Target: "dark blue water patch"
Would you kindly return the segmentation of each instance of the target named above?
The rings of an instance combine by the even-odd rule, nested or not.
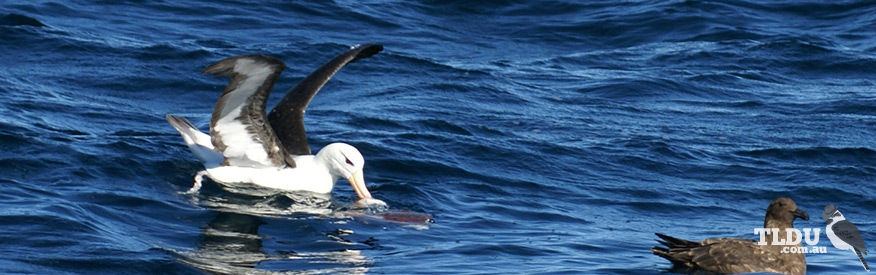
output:
[[[600,86],[583,88],[578,92],[585,93],[596,93],[594,95],[602,98],[623,99],[645,99],[659,97],[663,98],[668,97],[684,98],[685,94],[681,94],[686,90],[680,88],[679,83],[670,79],[638,79],[621,78],[608,81],[603,81]]]
[[[4,123],[0,122],[0,144],[0,151],[4,152],[8,152],[17,150],[26,145],[33,142],[28,138],[28,135],[32,136],[36,133],[24,134],[31,131],[23,127],[17,125]]]
[[[387,170],[379,168],[391,168],[394,174],[405,174],[408,168],[414,173],[419,174],[418,178],[433,178],[429,175],[444,175],[446,179],[441,182],[436,182],[433,184],[443,185],[458,185],[457,188],[474,191],[476,193],[494,194],[498,196],[509,196],[513,190],[519,190],[523,192],[530,192],[539,188],[539,184],[530,181],[511,178],[491,176],[483,175],[474,171],[481,170],[472,166],[473,171],[470,171],[440,163],[423,160],[386,161],[379,159],[369,161],[369,167],[374,167],[373,170]],[[432,184],[431,182],[424,182],[414,179],[421,184]],[[479,182],[471,182],[472,178]],[[434,191],[440,193],[440,189]],[[456,182],[463,179],[463,182]]]
[[[742,41],[759,41],[771,37],[761,29],[760,29],[755,26],[735,25],[719,25],[708,26],[708,30],[687,38],[684,40],[691,41],[710,41],[719,42]]]
[[[201,59],[210,56],[210,52],[204,49],[186,49],[185,46],[170,44],[164,43],[166,44],[153,45],[142,49],[136,57],[145,60],[161,60],[164,62],[177,58],[186,60],[189,59]],[[141,81],[131,81],[134,82],[143,82]]]
[[[81,216],[74,214],[72,216],[63,214],[54,214],[53,211],[69,209],[69,206],[49,207],[43,206],[42,209],[37,209],[29,210],[27,214],[23,213],[10,213],[13,211],[4,211],[3,218],[11,224],[15,224],[28,225],[14,230],[8,228],[3,231],[32,232],[36,234],[25,236],[18,235],[5,237],[4,243],[17,244],[24,246],[37,247],[47,247],[58,248],[78,245],[82,241],[95,240],[97,231],[91,223],[84,221],[80,221]],[[57,230],[59,228],[65,229],[63,231],[75,232],[76,238],[69,238]]]
[[[793,14],[797,16],[808,17],[823,20],[840,19],[847,18],[848,15],[855,14],[864,14],[868,10],[876,9],[873,3],[863,2],[857,2],[851,1],[849,2],[840,4],[836,3],[794,3],[790,2],[786,3],[777,3],[754,5],[756,3],[745,3],[744,6],[756,6],[762,9],[769,10],[777,12]]]
[[[156,18],[175,19],[180,20],[188,16],[197,15],[209,15],[220,14],[222,10],[222,6],[210,5],[207,3],[192,2],[181,5],[173,3],[139,3],[143,5],[134,6],[124,5],[114,1],[96,1],[99,9],[123,11],[127,14],[137,15],[135,18],[145,17],[148,18]]]
[[[11,13],[0,17],[0,26],[22,26],[39,27],[43,27],[47,25],[34,18],[19,14]]]
[[[441,62],[441,60],[435,60],[433,56],[425,55],[414,56],[406,54],[402,52],[395,53],[390,49],[386,49],[388,55],[382,58],[386,64],[379,62],[371,66],[379,66],[382,72],[387,73],[401,73],[416,68],[417,72],[423,76],[442,76],[449,74],[459,77],[477,77],[489,74],[489,72],[478,68],[459,68]],[[412,81],[423,82],[422,77],[410,79]]]
[[[387,119],[383,119],[382,116],[373,116],[353,116],[349,118],[348,122],[355,125],[368,125],[368,131],[379,131],[383,133],[404,132],[412,130],[412,128],[406,123],[399,122],[394,120]]]
[[[25,4],[12,4],[4,7],[11,10],[18,10],[25,11],[31,14],[36,14],[55,15],[62,16],[60,15],[82,14],[61,3],[50,2],[37,5],[31,4],[33,3]]]
[[[94,213],[102,212],[106,214],[111,214],[108,208],[116,208],[120,210],[140,212],[142,210],[134,210],[137,209],[158,209],[173,208],[169,202],[157,201],[150,198],[144,198],[133,195],[120,192],[109,192],[105,193],[99,192],[80,192],[73,197],[79,201],[87,201],[98,207],[106,209],[95,209]]]
[[[43,198],[56,197],[61,196],[56,192],[46,187],[30,185],[18,180],[10,179],[2,179],[0,182],[4,187],[7,192],[1,195],[0,195],[3,199],[11,204],[29,204],[31,199],[43,197]]]
[[[14,56],[16,58],[6,61],[23,61],[33,59],[44,61],[48,59],[63,59],[64,57],[51,54],[53,52],[77,52],[80,54],[93,54],[100,53],[105,55],[123,53],[122,49],[119,49],[107,44],[103,39],[92,37],[88,34],[82,33],[71,33],[61,29],[53,28],[32,30],[23,29],[6,32],[3,36],[11,42],[17,43],[4,43],[3,47],[7,47],[20,50],[33,51],[34,54]],[[61,70],[74,68],[67,68],[51,66],[44,67],[44,69],[54,69]]]
[[[0,164],[3,164],[1,168],[6,176],[16,179],[23,179],[41,175],[46,168],[53,164],[64,165],[64,162],[50,162],[33,158],[4,158],[0,160]]]
[[[94,136],[89,133],[85,132],[74,128],[77,128],[74,123],[76,122],[65,125],[52,125],[42,122],[37,122],[32,125],[39,128],[44,131],[36,135],[45,138],[57,138],[61,141],[71,141],[71,139],[75,139],[90,138]],[[78,129],[84,129],[83,127]]]
[[[508,244],[504,245],[465,245],[453,248],[463,255],[487,255],[496,257],[507,256],[536,257],[546,257],[552,255],[558,254],[558,252],[545,249],[533,249],[527,246],[519,245]]]
[[[818,147],[814,148],[776,148],[737,152],[740,155],[766,159],[774,161],[779,161],[795,163],[806,163],[807,165],[818,164],[823,165],[846,164],[859,164],[868,163],[870,159],[876,156],[876,152],[868,148],[837,148]]]
[[[773,71],[777,70],[784,71],[783,75],[798,75],[810,78],[824,78],[828,76],[835,78],[857,78],[850,76],[872,75],[871,69],[860,67],[866,63],[868,58],[864,58],[853,53],[841,50],[839,46],[835,45],[821,37],[779,37],[767,40],[761,43],[755,44],[746,49],[747,57],[740,59],[740,62],[748,63],[766,71]]]
[[[405,27],[405,25],[386,19],[385,15],[380,13],[379,7],[375,6],[373,7],[366,5],[359,5],[353,4],[349,6],[340,9],[329,7],[321,7],[327,10],[335,12],[329,16],[334,17],[349,18],[367,26],[371,26],[379,28],[394,30],[400,29]]]
[[[810,104],[808,104],[808,111],[817,114],[829,114],[834,115],[838,114],[861,115],[859,122],[865,122],[865,117],[876,114],[876,105],[874,99],[864,98],[859,98],[857,99],[846,99],[827,102],[821,102]],[[860,125],[862,123],[856,123]]]
[[[112,273],[121,272],[150,273],[179,274],[190,272],[195,272],[194,268],[186,266],[171,259],[169,253],[166,258],[152,259],[137,259],[139,253],[118,253],[101,257],[99,261],[94,258],[59,258],[35,259],[27,261],[30,264],[41,266],[52,272],[64,271],[69,272],[87,272]]]
[[[381,181],[369,181],[369,189],[372,193],[377,194],[382,198],[387,198],[393,202],[393,207],[401,209],[408,209],[412,211],[427,213],[433,212],[423,207],[427,206],[422,202],[431,201],[435,202],[439,201],[433,193],[427,191],[437,191],[435,190],[425,190],[421,188],[421,183],[404,178],[398,179],[394,179],[392,174],[378,172],[382,169],[369,169],[367,174],[372,174]]]

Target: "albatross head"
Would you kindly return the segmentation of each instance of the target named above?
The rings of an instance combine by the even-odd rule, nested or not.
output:
[[[323,159],[326,163],[331,174],[335,177],[341,177],[345,178],[349,181],[360,200],[355,203],[360,206],[379,205],[386,206],[383,201],[373,198],[366,186],[363,175],[364,159],[360,152],[354,147],[350,145],[342,143],[332,143],[321,149],[316,157]]]

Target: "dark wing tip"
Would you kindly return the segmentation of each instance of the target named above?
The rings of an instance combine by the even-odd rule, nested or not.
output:
[[[674,237],[659,233],[654,234],[663,240],[658,240],[658,242],[670,248],[692,248],[697,247],[702,245],[697,242],[690,241]]]
[[[666,248],[654,246],[655,247],[651,247],[651,252],[655,255],[659,256],[669,261],[676,266],[686,266],[690,264],[684,259],[680,258],[677,254],[670,251],[670,248]]]
[[[262,63],[266,66],[279,66],[279,69],[285,69],[285,64],[281,60],[271,57],[263,55],[242,55],[240,56],[235,56],[224,59],[214,63],[205,68],[202,72],[204,74],[209,74],[215,76],[230,76],[234,74],[234,70],[237,60],[242,59],[250,59],[256,62]]]
[[[669,253],[669,249],[661,247],[655,246],[650,249],[653,254],[656,255],[666,258],[668,258],[670,257],[668,253]]]
[[[356,61],[360,59],[367,58],[376,54],[383,50],[383,45],[379,44],[366,44],[362,45],[356,46],[352,50],[359,50],[351,61],[352,62]]]
[[[191,122],[186,119],[182,117],[175,116],[171,114],[166,114],[165,118],[172,126],[178,130],[182,131],[182,129],[191,128],[197,129],[196,128]]]
[[[655,233],[656,236],[665,241],[672,243],[679,243],[679,241],[680,239],[674,237],[659,233]]]

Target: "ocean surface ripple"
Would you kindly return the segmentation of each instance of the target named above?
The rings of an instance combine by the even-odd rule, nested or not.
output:
[[[876,87],[876,2],[749,1],[723,2],[699,1],[337,1],[248,3],[244,1],[71,2],[11,0],[0,4],[0,159],[0,251],[1,273],[156,273],[160,274],[293,272],[312,273],[545,273],[658,274],[667,271],[670,263],[650,253],[656,231],[692,240],[718,236],[753,238],[771,198],[791,196],[814,219],[797,222],[796,227],[822,227],[821,208],[830,203],[838,205],[872,247],[876,242]],[[355,196],[348,185],[339,181],[332,197],[228,191],[209,181],[198,196],[182,195],[201,166],[164,119],[167,112],[184,116],[205,130],[225,80],[199,74],[204,66],[231,55],[259,53],[281,58],[288,66],[269,101],[271,107],[302,77],[352,45],[372,42],[385,44],[385,52],[344,68],[309,105],[306,121],[313,150],[338,140],[359,147],[366,159],[365,177],[374,195],[396,208],[431,214],[436,222],[426,229],[347,216]],[[835,251],[807,256],[810,274],[864,272],[852,253]],[[822,245],[833,249],[822,234]]]

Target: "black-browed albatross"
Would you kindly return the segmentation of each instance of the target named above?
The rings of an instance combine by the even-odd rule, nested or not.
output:
[[[166,114],[167,121],[179,132],[190,149],[204,164],[205,170],[198,172],[194,179],[195,185],[188,192],[196,192],[200,187],[204,175],[221,184],[246,183],[287,191],[307,191],[319,193],[330,193],[337,179],[342,176],[347,179],[360,199],[356,204],[365,205],[386,205],[381,201],[373,198],[365,184],[363,176],[364,158],[355,147],[342,143],[332,143],[321,149],[316,155],[312,155],[307,142],[303,118],[306,108],[313,97],[328,80],[347,63],[372,56],[384,48],[378,44],[367,44],[354,47],[339,55],[310,74],[287,93],[277,106],[266,117],[265,112],[268,97],[274,83],[286,65],[276,58],[260,55],[248,55],[231,57],[215,63],[204,69],[203,73],[230,78],[230,82],[215,105],[210,124],[210,135],[203,133],[185,118]]]
[[[667,247],[652,247],[651,250],[654,254],[667,259],[675,265],[676,271],[718,273],[730,274],[763,272],[801,275],[806,273],[805,253],[785,253],[792,250],[788,246],[800,247],[799,242],[795,245],[784,245],[774,244],[772,233],[767,231],[766,238],[767,244],[760,246],[756,240],[737,238],[712,238],[701,241],[690,241],[676,238],[658,233],[655,234],[662,239],[657,241]],[[764,228],[779,228],[779,233],[775,238],[781,241],[787,241],[786,228],[793,228],[792,222],[797,218],[808,220],[808,214],[797,207],[794,201],[788,198],[777,198],[771,202],[767,209],[764,221]],[[798,236],[793,239],[803,238]]]

